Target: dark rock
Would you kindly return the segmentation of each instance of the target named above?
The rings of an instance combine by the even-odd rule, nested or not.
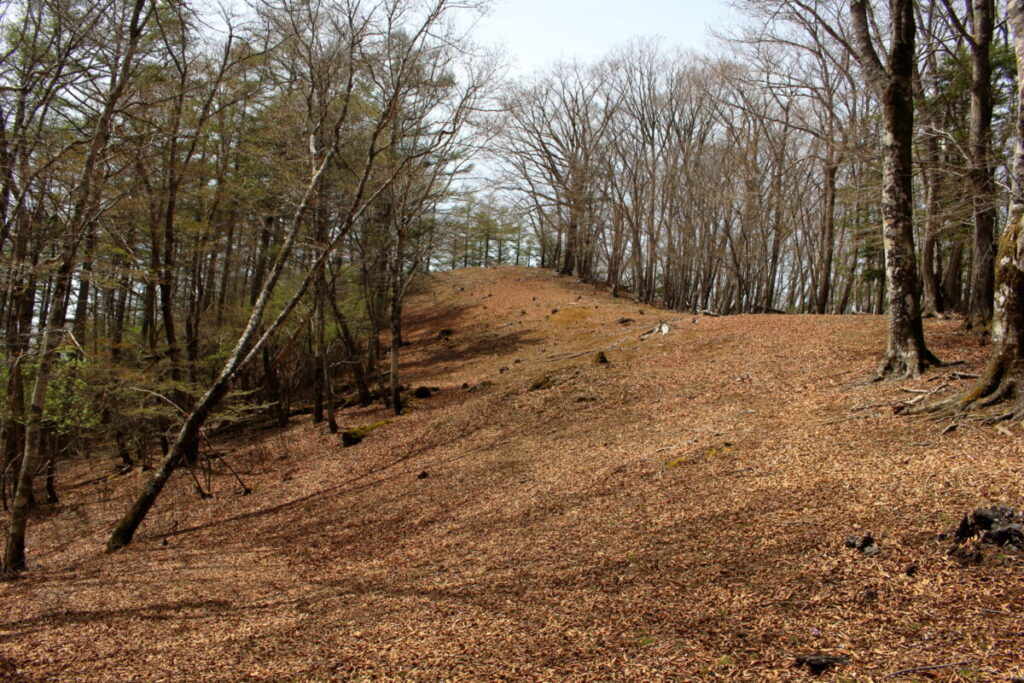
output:
[[[559,311],[559,309],[558,308],[554,308],[551,310],[551,314],[553,315],[558,313]]]
[[[430,398],[432,394],[430,388],[424,386],[420,386],[415,389],[412,394],[414,398],[419,399],[425,399]]]
[[[440,340],[450,337],[454,334],[453,330],[449,328],[442,328],[438,333],[437,338]]]
[[[363,437],[350,431],[342,432],[342,443],[344,447],[348,447],[357,445],[363,441]]]
[[[964,516],[954,534],[954,539],[957,543],[961,543],[973,537],[995,529],[1019,525],[1023,520],[1018,518],[1016,510],[1006,506],[994,506],[983,508],[979,508]]]
[[[847,548],[856,549],[868,556],[873,556],[878,554],[882,551],[877,544],[872,534],[868,533],[863,536],[849,536],[844,539],[844,544]]]
[[[594,358],[594,362],[598,364],[605,365],[609,364],[609,361],[604,351],[598,351]]]
[[[982,542],[1002,546],[1010,545],[1022,548],[1024,548],[1024,527],[1020,524],[1011,524],[1004,526],[997,526],[985,532],[981,539]]]
[[[954,544],[949,550],[947,554],[961,565],[967,565],[980,564],[983,559],[983,554],[977,544],[973,541],[962,544]]]
[[[847,664],[849,660],[848,657],[840,655],[833,655],[822,653],[812,653],[808,654],[797,655],[795,665],[808,668],[813,675],[819,675],[832,668]]]
[[[904,570],[904,574],[909,577],[915,576],[919,571],[919,565],[916,563],[910,563]]]
[[[501,366],[503,367],[499,368],[499,373],[502,374],[506,373],[509,369],[508,366]]]
[[[627,317],[623,317],[618,319],[618,323],[623,325],[628,324],[635,322],[636,321],[632,318]]]
[[[464,390],[468,390],[470,387],[471,386],[467,383],[463,383],[461,388]]]
[[[858,600],[862,603],[868,603],[876,601],[879,595],[877,589],[870,587],[865,589],[858,594]]]
[[[961,543],[975,535],[977,531],[970,514],[964,516],[954,534],[954,539],[956,543]]]
[[[1016,514],[1015,509],[1004,506],[996,506],[989,508],[979,508],[972,513],[975,526],[982,530],[986,531],[996,526],[1006,525],[1012,523]]]
[[[422,480],[428,478],[429,474],[425,471],[420,471],[422,472],[417,475],[417,479]]]

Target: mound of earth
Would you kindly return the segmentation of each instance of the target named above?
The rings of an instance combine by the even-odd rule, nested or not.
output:
[[[101,551],[106,534],[146,475],[110,476],[111,462],[72,463],[62,474],[63,502],[40,511],[30,530],[30,574],[5,585],[0,658],[23,680],[592,680],[608,681],[803,680],[813,675],[868,682],[905,669],[947,680],[1007,680],[1024,668],[1024,594],[1020,556],[996,553],[980,564],[957,563],[936,531],[955,527],[962,513],[984,506],[1021,505],[1024,468],[1020,432],[968,426],[944,433],[943,424],[896,415],[900,406],[923,396],[940,397],[965,386],[959,375],[941,370],[902,385],[867,383],[884,346],[886,320],[869,316],[705,316],[659,311],[539,269],[468,269],[426,276],[410,301],[401,381],[440,389],[350,447],[303,417],[288,428],[216,444],[253,493],[244,496],[230,471],[214,463],[211,499],[198,500],[188,473],[178,473],[130,548],[110,556]],[[928,321],[929,344],[940,357],[980,368],[986,352],[953,321]],[[347,409],[338,417],[346,430],[385,421],[386,408]],[[849,537],[871,537],[877,554],[846,549]]]

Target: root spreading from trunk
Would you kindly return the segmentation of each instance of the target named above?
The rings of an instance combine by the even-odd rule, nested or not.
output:
[[[932,415],[938,418],[976,419],[988,424],[993,424],[1006,421],[1024,421],[1024,367],[1020,361],[1004,357],[996,357],[991,360],[985,371],[972,388],[961,394],[939,401],[924,405],[909,411],[907,414]]]

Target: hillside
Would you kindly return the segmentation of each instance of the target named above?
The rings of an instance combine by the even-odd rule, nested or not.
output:
[[[946,424],[894,415],[893,405],[931,392],[940,397],[967,385],[954,372],[977,372],[986,351],[954,321],[928,321],[929,343],[941,358],[966,362],[902,384],[866,384],[884,345],[886,320],[870,316],[697,316],[649,309],[547,271],[505,268],[428,275],[409,303],[402,381],[441,389],[352,448],[300,417],[286,430],[260,432],[216,445],[253,492],[247,497],[223,463],[215,462],[211,499],[199,500],[187,473],[179,473],[129,549],[103,555],[101,542],[145,475],[113,476],[111,461],[74,462],[61,477],[62,504],[43,510],[30,528],[30,574],[0,587],[6,609],[0,621],[0,656],[24,680],[806,680],[811,674],[793,665],[796,655],[819,651],[850,657],[820,679],[870,681],[907,668],[952,665],[887,680],[996,681],[1024,671],[1024,561],[1011,553],[991,553],[979,564],[961,565],[945,553],[950,542],[936,539],[970,509],[989,503],[1024,505],[1021,433],[969,424],[943,434]],[[383,407],[342,412],[346,429],[386,419]],[[844,547],[844,537],[873,532],[881,552],[872,556]],[[664,318],[670,332],[640,337]]]

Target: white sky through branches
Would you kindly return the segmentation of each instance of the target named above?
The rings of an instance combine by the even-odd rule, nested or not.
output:
[[[560,59],[578,59],[588,63],[608,54],[612,47],[621,45],[638,36],[663,38],[667,46],[676,46],[700,51],[710,42],[708,28],[727,30],[735,16],[725,0],[496,0],[492,10],[480,20],[473,35],[476,42],[491,45],[502,45],[507,49],[513,74],[527,74]]]

